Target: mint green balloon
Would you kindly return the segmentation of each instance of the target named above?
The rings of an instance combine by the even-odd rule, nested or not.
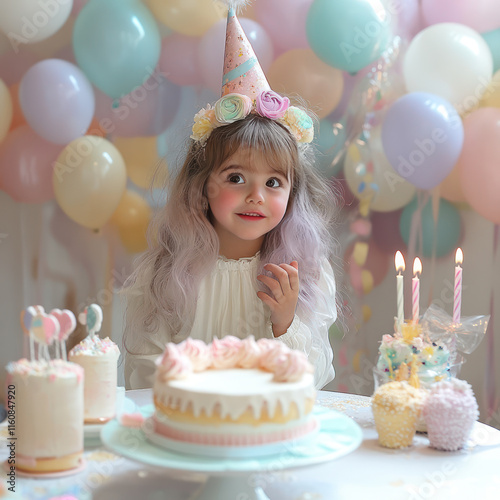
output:
[[[81,11],[75,22],[73,34],[73,48],[77,63],[92,83],[103,92],[113,98],[119,98],[129,93],[134,89],[142,85],[157,65],[160,55],[161,39],[157,24],[149,9],[139,0],[91,0]]]
[[[481,33],[481,35],[486,42],[489,47],[493,57],[493,64],[494,66],[493,71],[495,72],[500,69],[500,28],[495,30],[484,33]]]
[[[314,0],[309,10],[306,22],[306,31],[309,44],[317,56],[326,63],[336,68],[342,69],[350,73],[355,73],[380,57],[382,53],[388,46],[392,38],[392,17],[379,0]]]
[[[431,257],[434,243],[434,236],[436,239],[436,257],[441,257],[450,253],[456,249],[460,238],[461,228],[461,218],[458,210],[452,204],[442,198],[439,202],[439,210],[436,230],[434,226],[433,212],[431,199],[422,209],[421,220],[421,225],[423,242],[422,249],[424,257]],[[401,215],[400,222],[400,232],[404,241],[408,246],[410,235],[413,215],[417,208],[417,199],[413,199],[404,209]],[[421,247],[417,243],[417,250]],[[416,233],[420,233],[419,228]]]

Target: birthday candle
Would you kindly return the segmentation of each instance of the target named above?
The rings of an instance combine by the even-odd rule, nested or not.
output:
[[[461,311],[462,283],[462,272],[463,252],[459,247],[456,252],[456,257],[455,259],[456,263],[455,270],[454,293],[453,316],[453,323],[460,323]]]
[[[395,266],[398,273],[396,279],[397,277],[397,324],[399,329],[400,325],[404,322],[404,300],[403,281],[403,277],[402,273],[405,269],[405,262],[402,253],[398,250],[395,257]]]
[[[413,270],[414,277],[412,279],[412,319],[413,323],[418,323],[419,315],[419,300],[420,284],[419,277],[422,271],[422,265],[420,260],[417,256],[414,261]]]

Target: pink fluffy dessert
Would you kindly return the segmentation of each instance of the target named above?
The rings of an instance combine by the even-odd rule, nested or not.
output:
[[[464,448],[473,426],[479,415],[477,402],[471,387],[467,382],[453,378],[432,385],[424,406],[423,413],[427,428],[430,445],[437,449],[448,451],[455,451]]]

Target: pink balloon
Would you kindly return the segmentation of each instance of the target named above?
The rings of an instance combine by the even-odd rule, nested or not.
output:
[[[388,3],[388,7],[389,15],[396,15],[396,22],[394,26],[394,34],[402,37],[403,39],[410,40],[423,28],[423,20],[419,2],[419,0],[394,0]]]
[[[0,147],[0,183],[1,189],[11,196],[15,201],[29,203],[42,203],[54,198],[53,184],[52,179],[53,165],[62,149],[62,147],[46,141],[39,136],[28,126],[24,125],[10,132]]]
[[[221,19],[210,28],[200,40],[198,52],[198,61],[202,79],[206,86],[220,96],[223,72],[226,19]],[[272,42],[268,34],[260,24],[248,18],[239,18],[240,23],[246,35],[252,46],[264,72],[270,67],[274,57],[274,51]]]
[[[59,342],[60,341],[66,340],[69,336],[75,329],[77,325],[76,319],[74,313],[67,309],[62,310],[58,309],[54,309],[50,311],[50,315],[56,318],[59,323],[60,328],[58,338]]]
[[[397,211],[387,212],[374,212],[371,214],[372,228],[372,239],[381,251],[391,255],[395,254],[398,250],[402,251],[407,247],[401,235],[399,228],[399,222],[401,217],[402,209]]]
[[[446,22],[450,22],[462,24],[470,27],[479,32],[485,32],[494,30],[500,27],[500,10],[497,0],[422,0],[422,12],[425,26]]]
[[[471,207],[481,215],[496,224],[500,224],[500,204],[499,200],[500,186],[500,168],[499,164],[500,152],[500,108],[481,108],[468,115],[464,120],[464,145],[458,161],[458,167],[464,196]]]
[[[312,0],[258,0],[255,5],[255,13],[257,20],[267,32],[271,38],[275,48],[278,53],[283,51],[301,48],[309,48],[306,33],[306,22],[307,14],[312,3]]]
[[[201,77],[197,60],[197,54],[199,42],[199,38],[175,33],[166,37],[162,41],[160,57],[158,65],[160,71],[171,81],[179,85],[195,85],[201,82]]]
[[[40,56],[34,54],[22,48],[17,54],[10,50],[0,56],[0,77],[4,82],[8,86],[19,82],[26,72],[26,71],[40,60]]]
[[[96,116],[102,129],[112,135],[121,137],[154,136],[158,135],[167,129],[174,119],[178,110],[181,97],[181,88],[167,79],[160,72],[156,71],[144,84],[115,102],[112,98],[103,93],[96,88],[94,90],[96,101]]]

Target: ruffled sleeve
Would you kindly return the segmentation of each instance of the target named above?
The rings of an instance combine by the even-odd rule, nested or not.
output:
[[[277,338],[291,348],[303,351],[308,357],[309,361],[315,368],[315,385],[317,389],[321,389],[329,382],[334,379],[335,374],[333,366],[333,351],[330,344],[328,332],[331,325],[336,321],[337,313],[335,298],[336,288],[333,270],[326,258],[321,267],[321,276],[319,285],[325,298],[319,301],[317,308],[311,318],[306,322],[301,320],[298,313],[296,314],[287,332]]]

